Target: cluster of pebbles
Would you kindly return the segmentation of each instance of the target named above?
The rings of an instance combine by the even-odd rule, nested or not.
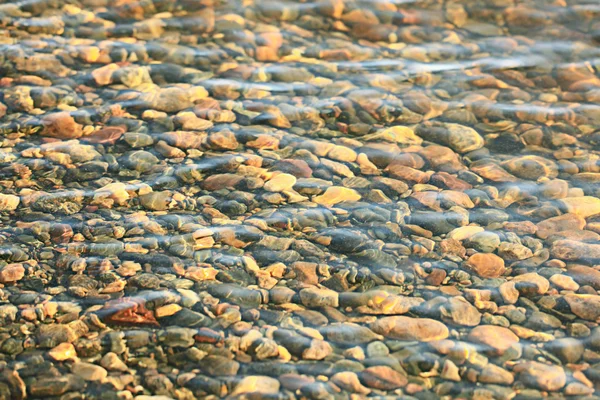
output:
[[[43,0],[0,3],[0,399],[282,399],[439,398],[482,399],[593,398],[600,381],[600,91],[600,10],[595,0],[376,1],[370,0]]]

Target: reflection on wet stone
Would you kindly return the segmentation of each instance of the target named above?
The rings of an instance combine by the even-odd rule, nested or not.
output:
[[[431,1],[291,0],[174,0],[43,0],[0,4],[0,335],[0,399],[165,399],[268,398],[286,399],[407,398],[593,398],[600,379],[600,63],[600,15],[594,1]]]

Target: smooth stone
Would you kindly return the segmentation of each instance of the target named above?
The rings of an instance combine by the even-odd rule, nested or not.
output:
[[[371,329],[376,333],[392,339],[405,340],[414,340],[424,342],[446,339],[449,334],[448,328],[442,323],[433,319],[423,318],[416,318],[400,316],[393,316],[381,318],[371,324]]]
[[[566,383],[567,377],[562,367],[553,365],[549,365],[533,361],[528,361],[517,365],[512,369],[519,374],[519,379],[524,382],[528,386],[532,386],[541,390],[553,392],[561,389]]]
[[[465,264],[467,268],[475,273],[479,276],[485,278],[497,278],[503,275],[506,270],[503,259],[494,254],[488,253],[476,253],[469,258]]]
[[[280,387],[280,382],[274,378],[266,376],[246,376],[237,383],[231,394],[233,396],[255,393],[256,394],[278,394]]]
[[[361,199],[361,195],[353,189],[349,189],[344,187],[336,186],[329,187],[322,195],[313,197],[313,201],[318,204],[330,207],[342,202],[355,202]]]
[[[583,196],[581,197],[569,197],[558,200],[559,203],[565,208],[567,212],[575,214],[583,218],[587,218],[595,215],[600,214],[600,198],[589,196]]]
[[[381,390],[394,390],[404,386],[409,382],[406,376],[387,366],[374,366],[365,369],[360,373],[361,382],[368,387]]]
[[[100,366],[85,362],[76,362],[72,367],[72,372],[76,375],[82,378],[87,381],[99,381],[105,379],[109,373],[105,369]]]
[[[295,185],[297,180],[295,176],[286,173],[282,173],[275,176],[264,184],[263,188],[267,191],[272,192],[280,192],[288,190],[291,190],[294,185]]]
[[[468,340],[471,342],[480,344],[485,346],[485,350],[489,350],[496,355],[501,355],[509,349],[519,342],[519,338],[509,329],[504,327],[491,325],[481,325],[472,329],[468,336]]]

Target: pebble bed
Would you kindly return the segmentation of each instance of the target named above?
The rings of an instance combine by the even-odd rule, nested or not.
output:
[[[0,399],[122,400],[265,399],[595,399],[600,380],[600,9],[597,0],[35,0],[0,2]]]

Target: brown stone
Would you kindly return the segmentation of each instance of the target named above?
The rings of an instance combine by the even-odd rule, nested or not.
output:
[[[9,264],[2,267],[0,267],[0,283],[4,284],[17,282],[23,278],[25,274],[25,267],[21,264]]]
[[[384,390],[392,390],[400,388],[404,386],[408,383],[407,377],[387,366],[382,365],[367,368],[361,372],[361,381],[367,386],[375,389]]]
[[[476,253],[469,258],[465,264],[467,268],[475,273],[479,276],[485,278],[496,278],[501,276],[504,274],[505,270],[504,260],[496,255],[489,253]]]
[[[512,158],[501,165],[514,175],[523,179],[532,180],[536,180],[542,177],[555,178],[558,174],[558,167],[554,162],[546,158],[530,155]]]
[[[600,318],[600,296],[589,294],[567,294],[563,298],[570,308],[572,313],[578,317],[590,321],[597,322]]]
[[[552,243],[551,251],[551,255],[556,258],[568,261],[572,261],[582,259],[600,259],[600,244],[583,243],[575,240],[563,239],[565,240],[557,240]]]
[[[405,340],[414,340],[423,342],[427,342],[437,340],[441,340],[447,338],[449,334],[448,328],[442,323],[433,319],[423,318],[418,318],[399,316],[381,318],[371,324],[371,328],[374,332],[392,339]]]
[[[561,366],[544,364],[536,361],[528,361],[517,365],[512,369],[519,374],[519,379],[524,382],[528,386],[532,386],[544,391],[559,391],[566,383],[567,377],[564,370]]]
[[[568,275],[574,279],[579,285],[586,285],[591,286],[598,290],[600,289],[600,271],[594,268],[582,265],[572,265],[567,265]]]
[[[42,137],[43,136],[51,137],[59,139],[75,139],[81,137],[83,133],[83,129],[82,125],[78,124],[72,116],[67,112],[59,112],[47,115],[42,118],[42,122],[44,126],[41,132]]]
[[[498,165],[492,162],[484,160],[474,162],[470,166],[470,170],[475,173],[488,180],[495,182],[516,182],[518,179],[513,175],[508,172]]]
[[[430,179],[430,183],[434,184],[434,185],[448,189],[465,191],[464,190],[472,189],[472,185],[446,172],[438,172],[432,175]]]
[[[168,132],[161,135],[161,138],[165,141],[170,145],[183,149],[197,149],[201,147],[207,137],[206,134],[195,132],[178,131],[176,132]]]
[[[455,173],[462,170],[465,170],[466,168],[461,161],[458,154],[448,147],[437,145],[430,145],[420,150],[419,154],[424,157],[433,169],[444,171],[448,173]]]
[[[276,170],[293,175],[297,178],[310,178],[313,172],[309,165],[304,160],[294,159],[285,159],[276,163],[273,168]]]
[[[315,203],[327,206],[332,206],[339,203],[348,201],[349,202],[355,202],[361,199],[361,195],[353,189],[337,186],[332,186],[327,189],[323,195],[313,197],[313,200]]]
[[[244,177],[236,174],[216,174],[206,178],[202,183],[202,187],[206,190],[211,191],[220,190],[226,188],[233,188],[244,179]]]
[[[238,143],[234,134],[229,130],[213,133],[209,136],[208,141],[212,149],[221,150],[234,150],[238,147]]]
[[[567,212],[576,214],[583,218],[587,218],[595,215],[600,214],[600,198],[589,196],[584,196],[580,197],[569,197],[558,200],[566,210]]]
[[[89,143],[100,144],[112,144],[116,143],[126,131],[125,127],[119,126],[109,126],[111,127],[106,127],[94,132],[90,135],[83,138],[83,140]]]
[[[585,218],[579,215],[572,213],[568,213],[562,215],[550,218],[540,222],[537,225],[538,229],[536,233],[539,238],[544,239],[557,232],[572,230],[582,230],[586,224]]]
[[[468,336],[469,341],[483,345],[491,352],[497,355],[500,355],[519,342],[519,338],[509,329],[504,327],[491,325],[481,325],[472,329]]]
[[[296,280],[305,284],[312,285],[318,285],[317,265],[316,263],[304,262],[295,262],[291,268],[296,274]]]
[[[384,170],[388,173],[395,178],[414,183],[426,183],[429,181],[430,175],[424,172],[408,167],[399,164],[394,161]]]

